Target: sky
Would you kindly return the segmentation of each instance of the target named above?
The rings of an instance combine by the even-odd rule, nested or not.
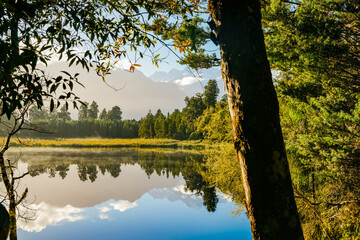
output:
[[[171,112],[176,109],[181,110],[184,106],[184,97],[193,95],[197,92],[202,92],[204,83],[200,81],[205,80],[195,70],[191,70],[188,66],[179,64],[177,61],[179,60],[178,56],[183,57],[183,53],[181,53],[172,46],[169,46],[172,50],[158,42],[151,50],[153,54],[160,54],[159,58],[164,60],[158,62],[158,68],[152,61],[150,57],[145,54],[140,46],[138,50],[144,53],[145,58],[140,58],[139,53],[130,51],[129,47],[125,45],[121,46],[127,51],[127,58],[120,59],[116,64],[112,74],[106,76],[106,83],[116,88],[122,90],[117,91],[103,83],[101,77],[97,76],[92,69],[92,74],[88,74],[84,72],[79,68],[74,72],[81,72],[80,76],[81,82],[85,85],[86,89],[75,89],[79,92],[78,96],[84,101],[90,103],[94,101],[98,102],[100,113],[104,107],[108,110],[115,105],[119,106],[123,111],[123,119],[139,119],[147,114],[149,110],[154,112],[158,109],[162,110],[164,114]],[[174,69],[181,70],[185,70],[187,75],[182,78],[176,79],[167,85],[158,83],[152,84],[138,74],[136,78],[125,73],[125,74],[119,72],[120,69],[130,74],[130,66],[135,63],[142,66],[135,66],[136,70],[140,71],[144,76],[148,78],[157,72],[167,73]],[[49,65],[49,69],[50,74],[58,74],[59,70],[71,71],[66,65],[59,62],[58,56],[54,55]],[[205,46],[205,50],[210,50],[210,53],[216,52],[220,56],[218,48],[210,40]],[[72,119],[77,119],[77,110],[70,109]],[[85,52],[85,49],[75,49],[80,55]],[[118,59],[111,59],[114,62]]]
[[[168,72],[172,69],[184,70],[183,69],[187,67],[178,63],[177,62],[178,58],[165,47],[158,46],[156,49],[159,49],[157,53],[160,53],[160,57],[167,57],[163,61],[159,62],[159,68],[156,67],[152,62],[150,58],[146,57],[142,58],[144,59],[139,59],[136,63],[141,65],[141,67],[138,67],[138,71],[139,69],[144,75],[148,77],[150,76],[157,71],[163,71]],[[123,60],[118,62],[117,66],[120,68],[126,69],[126,70],[130,69],[130,63],[127,59],[123,59]],[[134,58],[135,53],[133,52],[129,52],[129,56]]]
[[[139,67],[137,67],[144,75],[148,77],[150,76],[157,71],[163,71],[168,72],[172,69],[177,69],[182,70],[187,67],[178,63],[177,62],[177,57],[168,50],[164,47],[159,51],[160,55],[160,57],[164,56],[165,57],[166,55],[166,59],[159,63],[159,68],[156,67],[148,57],[144,57],[144,58],[137,61],[136,63],[142,65]],[[128,70],[130,69],[131,64],[128,59],[123,59],[117,63],[116,67]],[[136,54],[134,52],[129,52],[130,58],[135,59],[131,56],[133,56]]]
[[[200,82],[204,79],[197,72],[184,65],[177,63],[178,57],[166,47],[158,44],[153,50],[156,54],[160,54],[160,58],[165,58],[157,66],[153,64],[151,58],[144,55],[144,58],[138,58],[139,54],[134,52],[129,51],[127,54],[130,60],[124,58],[118,61],[112,74],[106,76],[106,83],[109,85],[104,84],[101,77],[97,76],[94,70],[90,70],[91,74],[86,73],[80,66],[76,66],[76,70],[67,68],[67,62],[59,62],[58,57],[55,55],[47,68],[49,74],[59,74],[59,70],[64,70],[73,74],[80,71],[80,81],[85,85],[85,89],[75,89],[75,93],[84,101],[90,103],[94,101],[98,102],[100,113],[104,107],[109,110],[116,105],[122,109],[124,119],[139,119],[147,114],[149,110],[156,112],[159,108],[165,114],[176,109],[181,110],[184,106],[184,97],[193,95],[197,92],[202,92],[204,84]],[[130,73],[131,62],[142,66],[134,67],[143,74],[146,79],[157,72],[166,75],[165,78],[170,77],[167,73],[174,69],[185,71],[187,75],[177,79],[172,79],[173,83],[164,84],[156,83],[152,84],[139,75]],[[70,109],[72,119],[77,119],[77,110]],[[207,43],[206,48],[210,50],[218,49],[211,43]],[[113,86],[117,89],[122,89],[118,92],[107,85]],[[76,51],[83,52],[80,48]],[[181,55],[177,50],[176,54]],[[218,76],[210,78],[220,78]],[[135,62],[134,59],[139,59]]]
[[[67,62],[58,62],[50,64],[45,70],[45,73],[54,77],[65,74],[59,72],[64,70],[68,72],[72,75],[79,73],[78,79],[84,87],[77,84],[74,85],[74,92],[81,100],[91,104],[93,100],[98,104],[100,113],[105,107],[108,112],[113,106],[119,106],[123,113],[122,115],[123,119],[134,119],[138,120],[145,116],[150,111],[154,114],[159,108],[163,114],[171,113],[176,109],[182,110],[185,105],[184,99],[187,96],[191,97],[197,93],[202,93],[206,84],[209,79],[216,79],[220,90],[219,99],[224,93],[224,89],[219,68],[210,69],[203,72],[203,75],[196,79],[186,71],[172,71],[169,73],[162,71],[156,75],[160,78],[152,80],[144,75],[141,71],[137,69],[133,72],[126,71],[122,69],[118,69],[111,72],[105,79],[106,83],[104,83],[101,77],[96,74],[95,70],[91,68],[88,72],[80,66],[73,65],[69,68]],[[78,111],[69,107],[72,119],[77,119]],[[60,93],[63,89],[59,88]]]

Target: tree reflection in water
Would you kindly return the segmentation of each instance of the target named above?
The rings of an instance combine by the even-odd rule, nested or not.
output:
[[[231,177],[231,187],[222,185],[217,179],[226,179],[226,176],[219,176],[220,170],[215,170],[216,161],[220,161],[220,156],[216,154],[204,154],[184,152],[157,151],[113,150],[107,151],[105,150],[88,150],[70,149],[63,151],[54,150],[50,155],[48,151],[33,152],[31,156],[27,155],[22,161],[28,163],[28,169],[30,176],[34,177],[38,175],[47,173],[49,177],[53,177],[57,174],[64,180],[72,164],[77,167],[78,176],[81,181],[89,181],[94,182],[99,174],[105,175],[107,172],[116,179],[121,173],[121,165],[139,165],[149,178],[153,174],[174,178],[181,176],[185,179],[185,190],[193,192],[196,196],[201,196],[203,200],[203,204],[209,212],[214,212],[219,201],[215,188],[225,188],[224,192],[232,197],[232,199],[239,199],[239,197],[235,197],[231,191],[236,188],[241,186],[240,177]],[[236,164],[234,156],[232,158]],[[236,195],[240,192],[236,190]],[[217,186],[218,182],[221,185]],[[214,166],[208,167],[212,164]]]
[[[203,204],[209,212],[214,212],[219,201],[216,190],[219,189],[233,199],[239,207],[241,206],[242,194],[240,178],[238,169],[223,171],[226,168],[233,167],[237,168],[236,157],[230,154],[224,156],[223,151],[221,155],[214,152],[201,154],[177,151],[135,150],[103,150],[99,149],[95,150],[88,149],[84,150],[78,149],[69,149],[65,150],[53,149],[55,151],[38,151],[34,150],[30,156],[28,153],[22,161],[28,163],[28,173],[33,177],[43,174],[48,174],[49,178],[54,177],[58,174],[64,180],[71,165],[76,165],[78,176],[81,181],[88,181],[92,182],[96,181],[98,174],[104,175],[107,173],[116,179],[121,173],[121,167],[128,165],[139,165],[149,178],[153,174],[169,178],[173,178],[181,176],[185,181],[185,190],[193,192],[196,196],[201,196],[203,200]],[[245,209],[240,208],[241,212]],[[224,174],[233,174],[226,176]]]
[[[72,181],[77,178],[82,182],[86,184],[95,183],[99,177],[97,185],[103,184],[103,178],[98,175],[109,175],[105,178],[121,178],[122,166],[124,169],[124,176],[127,174],[125,170],[126,166],[132,167],[132,166],[145,173],[149,180],[152,176],[165,177],[169,179],[183,179],[185,185],[181,185],[186,194],[190,192],[198,197],[202,198],[202,203],[206,208],[208,212],[215,212],[219,201],[219,194],[223,194],[232,199],[239,208],[234,212],[239,213],[245,210],[242,206],[241,202],[243,198],[238,166],[233,150],[205,152],[165,150],[142,150],[120,149],[93,149],[35,148],[24,148],[20,149],[15,149],[7,153],[8,158],[16,157],[25,167],[31,177],[41,176],[46,185],[44,177],[53,178],[56,182],[60,179],[67,181]],[[140,192],[132,193],[131,184],[126,188],[127,183],[125,183],[125,192],[130,193],[129,200],[134,198]],[[49,196],[44,197],[58,203],[56,196]],[[44,205],[43,199],[44,195],[39,199],[38,207]],[[31,215],[37,216],[35,209],[30,209]],[[97,194],[96,189],[92,189],[91,194],[93,197]],[[72,193],[67,193],[65,198],[73,197]],[[42,186],[46,188],[54,188],[54,185]],[[134,182],[139,175],[135,174],[133,178]],[[86,199],[77,199],[75,202],[81,202]],[[24,210],[28,212],[24,216],[29,215],[29,211],[25,207]],[[26,180],[22,183],[27,185]],[[49,179],[49,184],[53,181]],[[151,193],[155,194],[156,190]],[[88,192],[84,195],[88,196]],[[124,189],[124,186],[119,187]],[[120,186],[113,186],[116,188]]]

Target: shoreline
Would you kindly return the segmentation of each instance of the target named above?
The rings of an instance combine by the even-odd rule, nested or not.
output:
[[[10,147],[12,148],[35,147],[52,147],[75,148],[144,148],[148,149],[155,148],[169,149],[180,150],[204,150],[218,148],[222,145],[226,145],[231,143],[215,142],[196,140],[185,140],[163,139],[144,139],[140,138],[130,139],[111,139],[89,138],[69,138],[67,139],[12,139]],[[2,138],[2,143],[4,140]]]

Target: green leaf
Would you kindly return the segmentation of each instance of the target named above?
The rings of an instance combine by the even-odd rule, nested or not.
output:
[[[72,66],[76,59],[74,56],[69,63],[69,67]]]
[[[50,104],[50,112],[53,112],[54,108],[54,101],[55,100],[51,99]]]

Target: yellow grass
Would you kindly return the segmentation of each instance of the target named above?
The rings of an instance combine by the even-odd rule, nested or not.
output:
[[[85,148],[94,147],[119,147],[142,148],[165,148],[198,149],[203,149],[213,147],[209,142],[199,141],[191,140],[193,141],[182,141],[171,139],[110,139],[106,139],[88,138],[86,139],[80,138],[76,139],[16,139],[12,139],[11,146],[16,147],[87,147]],[[1,141],[4,142],[4,139]]]

